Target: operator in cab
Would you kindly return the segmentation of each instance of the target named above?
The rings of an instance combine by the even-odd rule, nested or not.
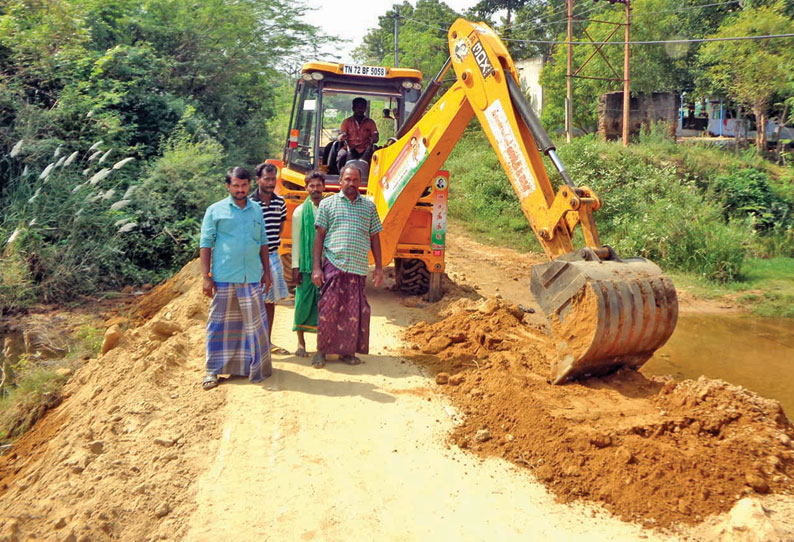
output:
[[[360,159],[369,162],[374,149],[374,145],[379,139],[378,129],[374,121],[366,115],[368,103],[364,98],[356,97],[352,102],[353,115],[347,118],[342,122],[338,139],[340,146],[346,143],[346,148],[340,148],[336,157],[337,170],[341,171],[347,161],[351,159]]]

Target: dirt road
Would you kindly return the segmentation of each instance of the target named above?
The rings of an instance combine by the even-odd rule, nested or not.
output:
[[[189,521],[188,541],[210,541],[234,532],[236,540],[527,540],[635,540],[646,536],[638,526],[622,523],[583,505],[568,506],[556,503],[541,486],[509,463],[495,459],[482,461],[445,442],[457,415],[447,400],[435,390],[435,384],[414,365],[388,354],[398,347],[397,335],[407,323],[423,317],[423,310],[403,307],[391,292],[369,290],[373,311],[372,353],[359,368],[331,362],[322,371],[310,368],[307,361],[288,356],[276,357],[276,373],[264,389],[244,383],[227,385],[222,438],[211,447],[212,464],[198,482],[197,509]],[[289,337],[290,309],[278,306],[274,337]]]
[[[408,360],[400,338],[404,329],[417,322],[439,320],[438,310],[451,299],[433,306],[380,289],[368,291],[373,309],[371,352],[357,368],[330,361],[324,370],[313,370],[306,359],[276,355],[274,376],[261,386],[234,379],[207,393],[201,390],[207,300],[201,296],[198,270],[193,263],[147,298],[137,315],[146,319],[126,332],[117,348],[81,368],[66,386],[66,399],[0,459],[0,541],[36,540],[82,542],[101,540],[251,540],[705,540],[757,541],[794,540],[794,504],[789,494],[746,498],[729,514],[705,519],[703,523],[662,532],[636,522],[622,522],[599,506],[578,500],[561,503],[527,469],[487,453],[475,454],[456,445],[450,437],[484,413],[467,405],[468,417],[424,369]],[[517,301],[528,280],[528,256],[481,246],[455,232],[448,272],[462,284],[450,286],[450,298],[495,293]],[[276,343],[294,349],[290,307],[278,306],[274,336]]]

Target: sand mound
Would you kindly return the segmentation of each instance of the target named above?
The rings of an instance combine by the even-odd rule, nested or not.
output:
[[[419,323],[406,330],[405,339],[412,345],[406,356],[428,366],[465,416],[451,437],[458,446],[486,455],[497,455],[527,467],[564,502],[578,498],[600,502],[621,518],[663,527],[679,522],[695,523],[713,514],[729,511],[741,497],[758,493],[790,494],[794,488],[794,450],[791,445],[794,430],[779,404],[738,387],[705,378],[679,383],[662,379],[650,379],[635,371],[622,371],[610,376],[562,386],[548,385],[549,365],[555,346],[540,326],[534,325],[519,308],[491,298],[478,304],[464,299],[439,323]]]
[[[92,359],[79,369],[64,389],[64,402],[48,414],[5,455],[0,458],[0,540],[112,540],[133,541],[180,538],[192,506],[192,486],[207,438],[216,433],[217,413],[225,395],[222,391],[207,394],[199,388],[204,350],[204,331],[208,304],[201,294],[198,262],[193,262],[144,300],[141,306],[150,312],[147,323],[124,333],[117,347],[98,359]]]

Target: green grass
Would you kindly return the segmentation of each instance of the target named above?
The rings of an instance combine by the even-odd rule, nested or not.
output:
[[[753,258],[747,268],[746,277],[744,281],[732,285],[741,295],[736,300],[753,312],[761,316],[794,318],[794,258],[784,257],[777,257],[769,259],[763,259]]]
[[[5,397],[0,398],[0,442],[5,443],[12,441],[21,436],[34,424],[47,408],[54,406],[60,402],[60,392],[68,377],[58,375],[52,368],[29,370],[17,378],[15,387],[11,388]],[[46,408],[39,408],[44,404]]]
[[[99,353],[104,337],[104,330],[96,327],[89,323],[85,323],[78,328],[75,334],[76,342],[70,349],[69,357],[80,357],[87,355],[93,356]]]
[[[743,280],[722,284],[706,281],[694,274],[672,273],[671,278],[678,288],[683,289],[701,298],[713,300],[728,297],[738,303],[742,308],[760,316],[794,318],[794,258],[786,257],[777,257],[768,259],[750,258],[745,264],[745,275]]]
[[[77,330],[67,355],[61,359],[53,359],[37,361],[24,354],[6,364],[9,377],[5,384],[4,391],[0,396],[0,443],[10,442],[19,437],[30,428],[45,411],[59,403],[61,391],[69,376],[56,373],[59,368],[75,369],[83,357],[96,355],[100,350],[103,338],[103,331],[89,323],[84,323]]]

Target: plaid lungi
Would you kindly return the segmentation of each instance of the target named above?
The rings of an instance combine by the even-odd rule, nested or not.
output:
[[[285,298],[289,295],[288,288],[284,277],[281,259],[277,251],[269,253],[269,264],[272,285],[265,297],[265,303],[271,304]]]
[[[207,326],[206,361],[207,374],[228,374],[242,376],[248,376],[250,380],[256,382],[268,377],[272,374],[272,366],[270,354],[270,346],[267,334],[267,325],[261,288],[258,283],[243,284],[216,282],[217,291],[211,302]]]

